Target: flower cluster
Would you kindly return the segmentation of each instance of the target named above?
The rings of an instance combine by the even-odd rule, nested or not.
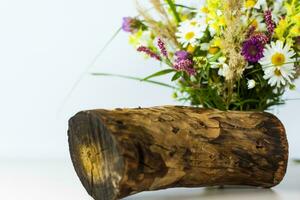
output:
[[[151,0],[154,9],[145,9],[139,7],[139,18],[127,17],[123,19],[122,29],[130,34],[130,43],[140,52],[165,64],[163,69],[149,77],[153,77],[173,72],[172,81],[177,84],[175,95],[178,100],[188,102],[193,105],[224,110],[264,110],[283,103],[282,96],[287,88],[295,88],[294,81],[299,77],[300,55],[300,0],[276,0],[272,1],[262,0],[208,0],[198,5],[180,5],[174,0],[167,1],[157,0]],[[159,13],[158,15],[150,13],[154,10]]]
[[[190,57],[188,53],[184,51],[179,51],[175,53],[176,59],[176,60],[173,67],[178,71],[183,71],[187,73],[187,74],[191,76],[196,74],[196,70],[193,68],[194,64]]]

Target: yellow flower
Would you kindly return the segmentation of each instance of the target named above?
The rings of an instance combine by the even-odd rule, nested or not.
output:
[[[210,25],[210,26],[214,31],[217,35],[220,35],[222,26],[225,26],[225,18],[223,12],[225,8],[223,7],[225,6],[223,1],[215,0],[207,0],[207,4],[205,9],[206,15],[207,13],[206,23]]]
[[[189,45],[187,49],[187,52],[192,53],[190,54],[194,53],[194,52],[196,48],[194,46],[190,45]]]
[[[214,0],[207,0],[207,6],[208,10],[213,11],[214,11],[221,8],[222,4],[222,1]]]
[[[275,37],[276,37],[280,40],[287,43],[288,45],[292,46],[294,42],[293,38],[296,37],[300,36],[300,4],[299,0],[292,0],[290,1],[285,3],[284,6],[287,12],[285,18],[280,20],[275,30]]]
[[[208,51],[210,55],[211,54],[213,55],[217,53],[218,53],[220,49],[217,47],[210,47]]]
[[[218,18],[218,22],[220,26],[225,26],[226,25],[226,21],[224,16],[222,16]]]
[[[208,7],[202,7],[201,10],[201,12],[208,14],[209,12],[209,11]]]
[[[291,37],[295,37],[300,36],[300,25],[295,25],[291,28],[290,33],[290,35]]]
[[[287,12],[287,16],[292,16],[298,13],[300,8],[300,5],[299,0],[293,0],[290,2],[286,2],[284,5],[285,8]]]
[[[281,40],[284,40],[284,35],[285,33],[288,28],[289,24],[287,18],[283,19],[281,19],[278,24],[275,30],[275,37],[276,37]]]
[[[246,0],[245,3],[245,8],[250,9],[254,7],[256,5],[257,1],[258,0]]]
[[[221,30],[222,30],[220,25],[218,21],[216,21],[209,26],[214,30],[217,35],[220,35],[221,34]]]
[[[216,36],[212,42],[212,46],[219,47],[221,46],[221,42],[222,42],[221,38],[217,37]]]
[[[285,39],[286,44],[290,46],[293,46],[295,41],[294,40],[293,38],[289,37]]]
[[[132,46],[137,46],[141,37],[143,33],[142,29],[141,31],[140,29],[139,31],[129,36],[129,44],[134,45]]]
[[[300,13],[297,14],[291,17],[291,20],[295,23],[296,23],[300,24]]]

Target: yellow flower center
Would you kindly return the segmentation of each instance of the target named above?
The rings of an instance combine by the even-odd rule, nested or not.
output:
[[[218,22],[219,24],[219,26],[225,26],[226,25],[226,21],[224,16],[222,17],[220,17]]]
[[[251,24],[251,26],[252,26],[256,28],[258,27],[258,23],[256,19],[254,19]]]
[[[190,45],[189,45],[187,49],[187,52],[191,53],[195,53],[194,52],[196,48],[194,46]]]
[[[204,7],[201,9],[203,13],[209,13],[209,9],[206,7]]]
[[[186,32],[185,38],[186,40],[190,40],[195,37],[195,33],[193,32],[188,32],[187,34]]]
[[[245,3],[245,7],[249,9],[249,8],[253,8],[256,4],[257,1],[255,0],[247,0]]]
[[[284,64],[285,62],[285,55],[281,53],[275,53],[272,57],[272,64],[275,66],[280,66]]]
[[[219,50],[219,48],[217,47],[210,47],[208,51],[210,55],[211,54],[216,54]]]
[[[198,24],[196,23],[198,22],[194,21],[190,23],[192,26],[196,26]]]
[[[274,74],[277,76],[282,76],[282,74],[280,70],[279,69],[275,69]]]

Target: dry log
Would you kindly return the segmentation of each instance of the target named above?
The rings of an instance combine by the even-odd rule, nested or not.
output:
[[[245,185],[263,187],[271,187],[279,184],[285,175],[288,157],[288,145],[283,124],[276,117],[269,113],[257,112],[227,112],[188,107],[174,106],[163,107],[127,109],[82,111],[69,120],[69,143],[71,157],[76,171],[82,183],[90,195],[97,200],[116,200],[143,191],[148,191],[176,187],[194,187],[228,185]]]

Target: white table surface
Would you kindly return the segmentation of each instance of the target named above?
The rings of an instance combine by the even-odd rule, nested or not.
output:
[[[5,160],[0,160],[0,199],[3,200],[92,200],[85,191],[75,173],[71,163],[68,159],[64,160],[56,160],[25,160],[21,161]],[[226,187],[223,189],[214,188],[178,189],[172,189],[154,192],[145,192],[129,197],[123,200],[209,200],[294,200],[300,200],[300,166],[290,162],[287,174],[283,182],[278,186],[272,189],[261,189],[245,187],[241,188],[235,187]]]

